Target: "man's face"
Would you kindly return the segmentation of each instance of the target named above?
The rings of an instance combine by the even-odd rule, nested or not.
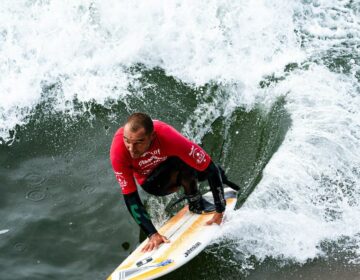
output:
[[[148,136],[145,132],[145,128],[141,128],[134,132],[130,129],[130,125],[126,124],[124,127],[124,131],[123,135],[124,143],[132,158],[134,159],[138,158],[146,152],[149,148],[153,139],[154,139],[154,132]]]

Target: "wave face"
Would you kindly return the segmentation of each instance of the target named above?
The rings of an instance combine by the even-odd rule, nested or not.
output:
[[[39,174],[57,157],[57,171],[67,176],[76,172],[87,175],[85,164],[88,155],[105,173],[99,173],[93,165],[97,182],[115,185],[104,163],[112,133],[130,111],[148,111],[154,117],[170,122],[189,137],[203,144],[226,168],[230,176],[239,182],[251,195],[242,201],[239,209],[229,214],[221,236],[207,252],[218,250],[223,253],[208,262],[221,263],[222,272],[214,270],[209,272],[227,278],[231,269],[246,275],[274,259],[280,267],[292,263],[304,265],[310,260],[323,259],[343,262],[345,267],[360,264],[360,87],[360,7],[356,1],[319,0],[285,1],[258,0],[254,1],[120,1],[116,0],[94,1],[24,1],[3,1],[0,5],[0,66],[0,138],[2,174],[8,187],[14,182],[14,188],[24,180],[33,188],[25,191],[27,200],[38,203],[57,197],[65,197],[72,192],[45,188],[46,184],[58,184],[55,171]],[[23,222],[23,228],[14,229],[18,217],[14,215],[0,226],[10,230],[2,235],[10,251],[10,243],[24,246],[24,234],[12,237],[22,231],[36,231]],[[83,201],[86,195],[97,193],[88,182],[81,182],[83,187],[77,195]],[[88,204],[77,203],[74,208],[62,209],[57,221],[65,219],[67,211],[85,209]],[[105,210],[100,206],[89,211],[101,220]],[[55,258],[42,269],[53,272],[58,262]],[[50,214],[62,203],[43,205]],[[53,222],[42,215],[39,223],[54,227]],[[89,133],[93,139],[82,145],[80,139]],[[110,271],[106,265],[98,265],[98,271]],[[14,154],[22,158],[22,163],[8,164],[16,160]],[[7,204],[7,214],[18,211]],[[118,197],[109,204],[116,208]],[[10,165],[20,169],[7,170]],[[199,272],[198,279],[207,276]],[[39,167],[34,174],[32,166]]]

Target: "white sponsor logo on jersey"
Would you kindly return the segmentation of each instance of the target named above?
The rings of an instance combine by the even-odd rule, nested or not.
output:
[[[201,164],[201,163],[206,161],[206,157],[204,151],[202,149],[198,148],[193,145],[189,154],[189,156],[190,156],[197,160],[196,161],[197,164]]]
[[[122,189],[124,189],[128,184],[124,177],[122,172],[115,172],[116,178],[118,182],[119,182]]]

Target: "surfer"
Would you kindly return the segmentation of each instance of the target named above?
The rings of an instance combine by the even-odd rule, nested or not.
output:
[[[138,194],[137,186],[141,186],[148,193],[158,196],[164,196],[176,192],[182,186],[191,212],[200,214],[204,211],[215,211],[211,218],[206,224],[221,224],[226,204],[222,180],[227,180],[222,169],[217,166],[200,146],[186,138],[171,126],[159,120],[153,120],[145,113],[135,113],[129,116],[124,126],[118,129],[114,136],[110,151],[110,157],[115,176],[121,187],[126,205],[133,218],[149,238],[147,245],[141,250],[144,252],[151,251],[156,248],[162,243],[170,241],[164,236],[159,234],[153,224]],[[197,183],[207,179],[214,198],[214,206],[210,207],[199,191]]]

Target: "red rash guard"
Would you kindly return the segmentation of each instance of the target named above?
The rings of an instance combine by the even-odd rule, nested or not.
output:
[[[209,155],[199,146],[186,138],[171,126],[163,122],[155,120],[154,122],[154,129],[156,136],[150,147],[140,158],[136,159],[131,158],[130,154],[125,146],[123,138],[123,126],[116,132],[110,150],[110,157],[113,169],[117,180],[120,184],[123,194],[128,194],[136,191],[137,187],[134,178],[140,185],[144,183],[146,179],[155,168],[169,157],[176,156],[190,166],[199,171],[203,171],[209,166],[211,159]]]

